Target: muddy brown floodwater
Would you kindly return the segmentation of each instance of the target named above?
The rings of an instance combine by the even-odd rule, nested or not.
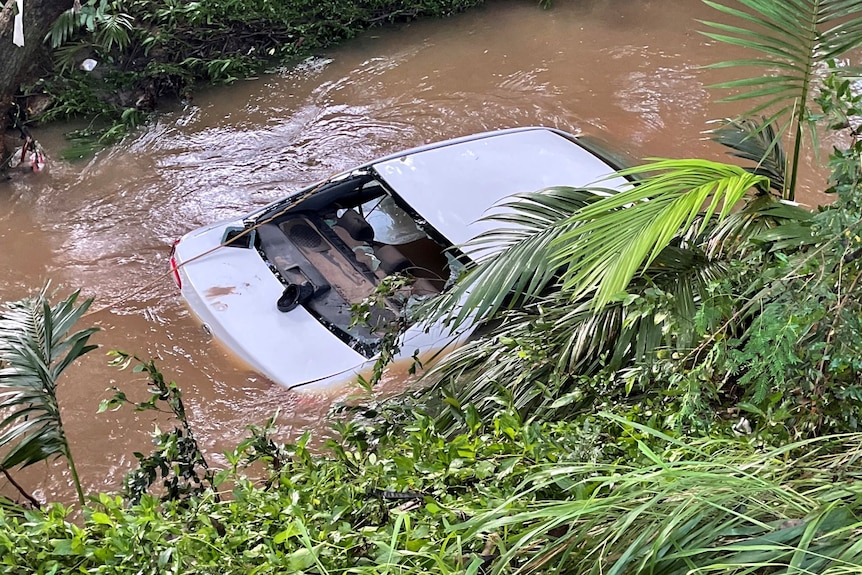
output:
[[[696,19],[717,19],[717,14],[701,3],[634,0],[555,1],[553,9],[545,11],[526,1],[497,1],[458,17],[376,30],[291,69],[198,94],[193,103],[163,113],[133,136],[87,162],[68,164],[56,159],[64,144],[61,125],[38,130],[36,136],[48,152],[48,170],[0,184],[0,301],[18,299],[50,280],[64,294],[78,287],[96,302],[83,324],[101,327],[94,339],[101,347],[65,373],[59,393],[67,431],[86,491],[115,490],[133,462],[132,451],[148,451],[153,418],[127,410],[97,415],[96,408],[110,386],[142,390],[140,377],[108,367],[105,352],[113,347],[157,359],[166,376],[181,383],[192,424],[213,461],[245,435],[245,427],[278,411],[285,440],[309,428],[320,434],[327,430],[324,417],[334,398],[350,392],[345,387],[327,395],[285,391],[237,362],[217,343],[209,340],[183,303],[166,271],[169,248],[175,238],[201,225],[241,214],[343,169],[399,149],[482,130],[539,124],[600,135],[636,157],[723,157],[721,148],[702,139],[707,120],[732,115],[735,110],[713,103],[705,86],[725,78],[720,71],[701,71],[698,66],[734,56],[726,46],[716,48],[697,32]],[[36,466],[17,475],[43,499],[71,501],[74,497],[64,465]],[[823,174],[811,168],[803,181],[802,202],[820,203]],[[390,377],[388,388],[397,388],[401,377]]]

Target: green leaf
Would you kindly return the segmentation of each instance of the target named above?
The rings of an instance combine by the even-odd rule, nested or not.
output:
[[[72,544],[71,540],[59,540],[54,542],[54,547],[51,555],[66,556],[73,555]]]
[[[552,241],[552,260],[563,268],[563,289],[568,291],[573,301],[591,295],[594,308],[600,309],[612,301],[615,294],[624,292],[635,275],[644,272],[676,238],[686,235],[699,235],[713,218],[720,222],[730,214],[732,209],[752,187],[769,181],[764,177],[751,174],[736,166],[700,160],[654,160],[648,164],[619,172],[624,176],[643,176],[638,185],[629,190],[603,198],[576,212],[568,218],[565,231]]]
[[[301,571],[307,569],[316,563],[316,559],[314,553],[309,548],[301,548],[289,554],[287,560],[288,566],[291,572]]]
[[[113,523],[110,517],[106,514],[102,512],[93,512],[90,518],[93,523],[100,525],[112,525]]]
[[[174,550],[172,547],[167,547],[169,548],[163,549],[158,555],[157,562],[158,568],[165,568],[170,561],[172,554]]]
[[[283,543],[290,538],[296,536],[301,532],[296,528],[295,524],[291,523],[288,528],[283,530],[278,533],[273,537],[273,541],[275,544],[279,544]]]

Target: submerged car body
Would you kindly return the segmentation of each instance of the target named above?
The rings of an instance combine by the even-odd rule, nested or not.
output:
[[[493,206],[510,195],[556,186],[583,187],[607,176],[620,166],[584,139],[550,128],[518,128],[474,135],[411,149],[351,169],[235,220],[217,223],[188,233],[174,244],[170,264],[187,304],[216,338],[261,374],[284,386],[315,388],[349,380],[374,361],[381,334],[374,330],[400,313],[394,297],[375,315],[370,325],[353,325],[350,306],[364,301],[387,276],[400,272],[416,279],[406,297],[431,297],[448,287],[469,257],[456,247],[497,225],[482,219]],[[440,349],[467,336],[469,327],[454,336],[442,325],[408,327],[399,345],[405,357]],[[604,183],[608,187],[623,187],[626,181],[618,177]]]

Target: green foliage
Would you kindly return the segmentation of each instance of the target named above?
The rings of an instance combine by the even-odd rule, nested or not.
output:
[[[358,382],[364,389],[369,390],[381,380],[386,367],[390,365],[400,350],[400,337],[404,330],[417,320],[413,317],[416,308],[415,299],[411,299],[410,287],[416,280],[408,275],[397,273],[389,275],[379,282],[374,291],[358,303],[351,305],[351,327],[362,325],[374,332],[382,332],[383,336],[376,346],[376,357],[369,379],[358,374]],[[412,375],[416,372],[417,367],[421,368],[421,363],[414,353],[413,361],[407,372]],[[380,325],[392,312],[393,306],[398,311],[387,325]]]
[[[843,57],[862,44],[862,12],[858,3],[844,0],[803,0],[777,3],[773,0],[739,0],[742,9],[704,0],[706,4],[731,17],[733,23],[703,22],[713,31],[703,33],[711,39],[748,49],[756,53],[756,57],[720,62],[712,66],[716,68],[756,69],[754,76],[720,83],[712,87],[735,91],[723,101],[755,100],[757,104],[742,117],[753,117],[765,111],[770,115],[764,125],[777,125],[777,138],[786,135],[793,141],[793,153],[789,159],[789,174],[782,192],[784,198],[794,200],[804,136],[806,131],[817,145],[816,116],[811,110],[821,83],[823,70],[829,62]],[[858,76],[858,69],[846,68],[836,72],[848,76]]]
[[[572,423],[522,422],[511,410],[484,422],[469,410],[464,433],[444,436],[427,416],[416,415],[399,431],[380,433],[374,424],[344,422],[321,456],[311,453],[308,433],[291,445],[274,444],[272,419],[226,457],[232,466],[220,474],[220,488],[230,487],[229,496],[219,497],[211,489],[181,502],[159,501],[147,494],[131,506],[120,497],[101,495],[86,507],[82,523],[75,523],[61,505],[13,514],[0,507],[0,567],[30,572],[243,573],[530,573],[688,573],[693,568],[741,573],[850,573],[860,564],[862,549],[854,535],[860,527],[860,435],[828,437],[765,452],[738,440],[682,441],[608,414],[596,428]],[[243,464],[269,462],[260,487],[244,475]],[[630,444],[623,457],[611,444]]]
[[[455,286],[440,297],[431,300],[420,314],[428,323],[444,319],[451,322],[452,327],[457,327],[469,319],[474,322],[489,319],[500,309],[515,307],[539,296],[556,281],[561,266],[549,257],[554,241],[566,230],[564,222],[568,216],[598,200],[602,195],[613,192],[602,188],[588,189],[576,189],[568,187],[553,187],[536,192],[517,194],[501,205],[501,212],[487,217],[492,220],[501,222],[501,227],[482,234],[476,238],[465,248],[478,263],[459,279]],[[488,245],[494,249],[488,254]]]
[[[740,99],[767,97],[771,115],[763,119],[739,118],[712,132],[714,139],[754,166],[743,168],[700,160],[658,160],[614,174],[637,179],[630,189],[600,197],[593,191],[556,188],[519,196],[506,206],[514,214],[498,218],[505,227],[479,237],[473,247],[504,246],[485,257],[448,293],[425,309],[427,321],[486,321],[492,327],[434,369],[424,397],[447,426],[459,423],[459,410],[472,404],[486,416],[499,404],[512,405],[523,414],[561,417],[589,413],[606,400],[650,416],[651,423],[697,433],[730,432],[731,422],[745,413],[759,438],[773,444],[833,432],[859,429],[859,343],[858,277],[860,203],[860,99],[846,78],[851,70],[835,66],[831,59],[862,42],[862,20],[857,2],[799,2],[788,5],[762,0],[744,0],[745,12],[707,2],[737,20],[730,24],[709,24],[712,38],[764,52],[764,59],[728,62],[717,67],[765,66],[779,73],[721,85],[738,90]],[[814,214],[772,196],[770,189],[792,198],[803,122],[849,131],[850,147],[833,152],[831,185],[839,200]],[[786,157],[779,141],[790,125],[778,122],[787,116],[797,124],[794,152]],[[811,112],[810,104],[820,105],[822,113]]]
[[[121,2],[110,2],[106,0],[94,0],[90,3],[86,0],[78,7],[73,7],[63,13],[54,23],[46,38],[55,49],[70,41],[80,31],[85,31],[92,41],[83,45],[92,48],[96,48],[100,53],[109,54],[114,47],[120,50],[126,49],[130,42],[130,32],[133,26],[133,20],[129,15],[121,12]]]
[[[551,257],[567,266],[563,276],[563,286],[575,300],[594,292],[593,303],[598,309],[620,296],[638,272],[655,262],[664,249],[680,236],[700,236],[715,217],[717,222],[723,221],[752,188],[765,183],[765,177],[750,174],[734,166],[699,160],[660,160],[646,165],[619,171],[620,176],[638,175],[642,177],[638,184],[630,189],[602,199],[570,216],[571,227],[555,241],[556,249]],[[624,226],[630,230],[630,235],[620,234],[619,229]]]
[[[654,264],[667,267],[682,263],[691,265],[691,256],[675,249],[685,237],[700,237],[709,224],[722,221],[751,188],[765,182],[765,178],[751,174],[738,167],[701,160],[657,160],[645,165],[624,170],[617,175],[641,178],[637,186],[599,197],[599,189],[552,188],[533,194],[520,194],[507,206],[514,214],[494,215],[489,218],[518,226],[483,233],[468,245],[480,248],[490,243],[504,246],[481,262],[447,294],[432,303],[426,315],[428,322],[447,317],[457,326],[467,320],[485,320],[509,302],[524,302],[538,297],[561,277],[561,288],[572,302],[588,300],[595,311],[626,296],[625,289],[636,275],[644,274]],[[620,229],[627,229],[630,233],[620,234]]]
[[[371,0],[359,3],[349,0],[274,2],[266,0],[232,0],[221,2],[186,2],[178,0],[83,0],[79,10],[71,8],[59,17],[47,38],[55,49],[55,60],[59,65],[59,77],[42,82],[36,89],[55,97],[55,106],[39,119],[45,121],[76,116],[88,118],[100,117],[106,125],[95,130],[95,137],[87,140],[91,147],[113,143],[140,123],[141,117],[129,118],[129,109],[143,115],[152,110],[160,97],[185,97],[199,83],[223,84],[253,75],[279,64],[293,62],[318,50],[352,37],[371,26],[423,17],[446,16],[479,4],[483,0]],[[88,56],[98,60],[96,71],[82,74],[78,66]],[[85,152],[88,146],[79,146],[76,153]]]
[[[713,140],[733,150],[730,154],[755,163],[754,167],[746,169],[752,173],[768,178],[769,187],[780,196],[785,188],[785,171],[787,160],[774,128],[774,124],[764,118],[759,122],[750,118],[745,118],[734,120],[724,120],[720,126],[710,133]]]
[[[858,431],[862,404],[859,383],[862,347],[862,310],[859,306],[862,244],[862,191],[860,173],[862,162],[862,142],[847,118],[862,110],[862,96],[851,94],[848,81],[834,76],[825,82],[821,98],[824,118],[834,128],[851,132],[847,148],[835,150],[830,159],[830,189],[837,197],[835,202],[793,225],[779,226],[756,237],[763,249],[754,250],[733,263],[714,289],[731,297],[721,300],[705,299],[700,314],[729,318],[717,329],[700,326],[701,343],[680,362],[668,360],[666,365],[643,375],[655,385],[699,381],[711,401],[689,415],[696,419],[714,411],[714,403],[738,405],[755,424],[755,432],[770,442],[781,442],[833,432]]]
[[[727,573],[860,573],[862,550],[857,534],[860,527],[860,438],[859,434],[794,444],[765,454],[732,442],[712,440],[689,443],[671,440],[661,452],[639,440],[640,449],[649,463],[643,466],[554,463],[538,466],[513,497],[496,508],[466,521],[471,537],[485,533],[506,533],[507,541],[495,573],[652,573],[679,574],[716,572]],[[552,486],[561,488],[566,496],[549,500],[540,493]],[[634,426],[654,437],[664,437],[648,428]]]
[[[117,362],[147,374],[151,395],[135,409],[163,409],[181,422],[171,433],[155,432],[157,449],[128,477],[126,498],[101,496],[86,508],[81,526],[60,506],[27,512],[0,500],[0,564],[8,571],[64,572],[329,573],[746,573],[861,573],[862,393],[862,132],[862,99],[840,72],[816,77],[817,67],[859,43],[862,24],[855,2],[777,2],[742,0],[745,12],[709,3],[758,32],[731,24],[711,24],[714,38],[762,51],[765,59],[726,63],[773,67],[778,75],[727,83],[745,97],[766,97],[773,115],[761,120],[737,119],[712,133],[735,156],[757,164],[746,169],[702,160],[663,160],[622,172],[638,183],[619,193],[554,188],[513,198],[502,226],[472,245],[483,257],[452,291],[422,309],[429,319],[485,320],[474,340],[432,371],[418,411],[404,398],[340,411],[363,416],[335,423],[336,434],[316,454],[308,432],[292,445],[278,444],[274,415],[227,455],[227,469],[211,472],[189,427],[179,389],[150,363],[117,351]],[[433,1],[400,10],[388,1],[346,5],[336,0],[311,7],[257,0],[216,3],[138,0],[122,5],[148,31],[140,46],[152,56],[150,74],[172,83],[201,77],[229,80],[271,56],[285,56],[350,35],[367,24],[442,9]],[[772,197],[770,189],[792,197],[803,123],[816,122],[847,133],[848,144],[830,155],[832,204],[812,213]],[[273,42],[229,58],[206,51],[209,36],[230,43],[239,31],[286,18],[291,28],[272,27]],[[370,319],[381,302],[398,295],[404,280],[398,277],[353,310],[359,322]],[[375,377],[398,348],[397,333],[386,338]],[[778,139],[795,128],[795,148],[788,162]],[[102,409],[129,402],[118,389]],[[148,492],[161,476],[164,489],[159,500]],[[504,246],[502,253],[481,252],[487,245]]]
[[[98,79],[78,70],[71,70],[51,80],[40,81],[28,91],[40,92],[53,98],[53,106],[40,116],[41,121],[65,120],[75,118],[92,118],[88,127],[70,132],[67,137],[71,144],[69,149],[63,151],[63,159],[72,160],[87,156],[107,145],[118,142],[132,129],[142,124],[147,119],[147,113],[137,108],[135,102],[129,100],[131,92],[130,82],[135,81],[127,74],[109,74],[107,78]]]
[[[450,315],[456,324],[469,318],[483,318],[516,301],[522,307],[497,315],[483,335],[456,352],[430,373],[429,399],[443,397],[445,405],[458,406],[473,403],[487,416],[501,398],[526,414],[568,413],[577,406],[570,403],[560,412],[555,402],[583,390],[580,380],[602,374],[598,397],[624,401],[637,380],[644,393],[656,393],[645,377],[613,375],[613,371],[642,362],[651,363],[658,352],[669,358],[679,357],[701,340],[696,321],[704,322],[703,329],[716,329],[726,317],[722,309],[708,315],[701,309],[702,301],[715,298],[716,304],[728,306],[730,294],[715,291],[717,282],[728,273],[728,260],[750,248],[746,239],[806,212],[788,205],[777,211],[775,200],[755,188],[768,180],[738,167],[696,160],[688,161],[659,161],[621,172],[639,178],[636,187],[602,197],[591,191],[556,188],[520,196],[508,206],[514,214],[501,220],[520,225],[514,230],[495,230],[478,238],[477,245],[500,240],[506,248],[483,260],[444,297],[430,303],[428,317],[435,319]],[[598,396],[589,391],[577,404],[586,409]],[[748,193],[748,201],[740,210],[729,211]],[[682,406],[665,398],[667,413]],[[704,403],[693,395],[685,395],[685,402]]]
[[[83,505],[83,495],[64,429],[57,397],[57,387],[60,376],[78,358],[97,347],[88,343],[89,338],[97,329],[91,328],[70,333],[76,323],[90,306],[91,299],[78,304],[78,290],[52,308],[47,285],[37,295],[17,302],[8,303],[0,313],[0,426],[0,447],[6,451],[0,462],[0,468],[7,470],[17,466],[28,466],[60,455],[68,463],[79,498]]]
[[[174,381],[167,382],[152,360],[146,362],[133,355],[119,351],[111,351],[113,365],[125,370],[134,360],[133,372],[146,374],[149,386],[150,398],[144,401],[133,403],[135,411],[161,411],[173,415],[181,425],[168,432],[161,432],[157,427],[152,440],[157,449],[147,457],[138,451],[134,453],[139,466],[125,477],[125,498],[137,504],[161,476],[163,492],[160,498],[167,501],[182,501],[201,494],[207,489],[213,487],[214,476],[196,440],[187,418],[180,389]],[[111,408],[117,409],[129,401],[125,393],[114,387],[114,396],[109,400],[103,400],[99,408],[99,413]],[[167,404],[168,410],[161,409],[160,404]]]
[[[60,505],[12,516],[0,509],[0,564],[10,570],[23,568],[37,573],[82,571],[106,574],[132,568],[135,572],[218,573],[461,573],[492,562],[498,551],[485,537],[466,539],[457,524],[508,499],[536,463],[587,461],[601,454],[596,434],[571,425],[523,423],[512,413],[503,413],[485,424],[473,416],[469,433],[448,437],[438,433],[429,417],[417,416],[406,429],[378,435],[373,425],[344,423],[338,436],[327,442],[325,456],[310,452],[308,433],[293,444],[272,449],[266,436],[272,433],[271,421],[254,431],[254,436],[226,455],[232,466],[219,477],[233,487],[228,497],[219,497],[211,490],[180,502],[162,501],[146,495],[130,506],[122,498],[102,495],[85,510],[83,526],[76,525]],[[242,474],[242,462],[265,461],[274,454],[266,482],[260,488]],[[540,492],[550,497],[561,489],[551,485]]]
[[[100,99],[96,90],[99,83],[90,77],[80,72],[75,72],[49,82],[40,82],[33,90],[41,90],[56,98],[55,105],[44,113],[41,120],[48,121],[78,117],[90,117],[105,113],[112,114],[120,112],[115,109],[106,109],[105,103]]]

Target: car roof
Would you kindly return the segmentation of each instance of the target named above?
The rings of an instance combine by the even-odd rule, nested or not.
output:
[[[577,137],[549,128],[522,128],[485,133],[410,150],[372,162],[372,166],[386,183],[423,218],[453,244],[462,244],[482,232],[499,227],[499,223],[480,219],[497,210],[488,210],[512,194],[535,191],[554,186],[585,187],[613,173],[616,167],[611,160],[600,158],[578,142]],[[601,183],[603,188],[620,188],[628,183],[621,178],[615,178]]]

